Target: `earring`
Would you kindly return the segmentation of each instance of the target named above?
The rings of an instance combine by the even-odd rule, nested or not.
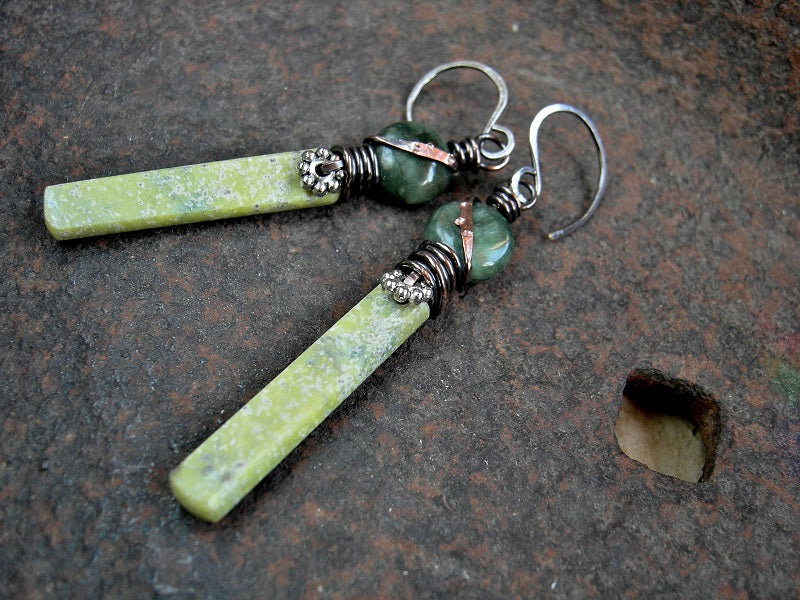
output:
[[[448,185],[451,172],[462,171],[497,170],[506,164],[514,147],[513,134],[497,122],[507,105],[508,93],[504,79],[492,67],[473,61],[444,63],[424,75],[412,90],[406,105],[406,121],[387,126],[378,135],[367,138],[362,146],[350,148],[335,147],[243,158],[101,178],[50,186],[44,191],[44,215],[46,226],[54,238],[62,240],[195,222],[328,205],[352,193],[380,192],[400,203],[419,204],[438,196]],[[424,87],[444,71],[463,68],[476,70],[488,76],[498,91],[498,104],[480,135],[445,144],[435,131],[412,119],[414,102]]]
[[[583,225],[596,209],[604,193],[606,181],[606,154],[595,126],[581,110],[562,104],[548,106],[536,116],[530,127],[531,165],[519,169],[507,184],[497,187],[484,205],[474,200],[445,205],[434,213],[425,230],[427,239],[418,249],[381,278],[382,282],[171,472],[169,482],[174,495],[191,514],[214,523],[224,516],[382,363],[429,317],[435,317],[443,309],[449,293],[467,284],[496,275],[509,262],[513,241],[508,224],[534,205],[541,194],[542,186],[537,137],[543,120],[557,112],[573,114],[589,129],[598,153],[600,168],[597,190],[588,211],[574,224],[548,235],[555,240]]]
[[[437,209],[428,220],[424,233],[424,241],[419,248],[393,270],[382,276],[381,285],[399,303],[429,303],[432,318],[439,315],[451,291],[463,289],[466,283],[484,280],[497,275],[510,262],[514,240],[509,226],[525,211],[531,209],[542,194],[542,181],[538,137],[543,121],[558,112],[575,115],[590,132],[600,162],[597,188],[589,207],[581,217],[568,226],[546,234],[549,240],[554,241],[578,229],[592,216],[605,192],[607,163],[605,150],[598,132],[590,118],[581,110],[565,104],[552,104],[539,111],[531,123],[529,133],[531,164],[518,169],[507,183],[496,187],[484,204],[474,200],[448,203]]]

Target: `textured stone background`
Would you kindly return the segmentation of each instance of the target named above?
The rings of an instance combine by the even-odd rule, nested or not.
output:
[[[796,2],[700,6],[696,3],[418,3],[70,2],[33,4],[12,0],[0,4],[0,261],[0,403],[0,568],[3,596],[18,597],[287,597],[596,597],[643,596],[793,597],[798,589],[800,330],[800,8]],[[587,227],[555,244],[541,234],[570,220],[590,193],[597,172],[586,135],[566,116],[548,123],[543,140],[545,193],[540,206],[513,225],[519,246],[503,275],[475,287],[411,339],[225,520],[214,527],[196,521],[173,501],[165,484],[168,471],[370,289],[378,274],[417,244],[430,208],[404,210],[360,198],[335,207],[64,243],[53,242],[42,225],[41,198],[46,184],[324,144],[355,143],[401,116],[405,97],[419,75],[441,62],[466,58],[488,61],[506,77],[513,97],[504,121],[518,133],[515,167],[526,163],[526,128],[537,109],[555,100],[576,104],[592,114],[609,148],[610,181],[605,202]],[[634,368],[650,366],[699,384],[719,400],[723,418],[722,447],[711,479],[697,486],[658,475],[620,453],[612,431],[626,377]],[[451,77],[424,97],[420,109],[447,137],[476,132],[493,104],[481,77]],[[446,200],[486,194],[503,176],[466,177],[452,186]]]

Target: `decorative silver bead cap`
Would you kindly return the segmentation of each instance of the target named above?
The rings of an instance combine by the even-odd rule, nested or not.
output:
[[[303,152],[301,162],[296,166],[301,178],[302,187],[317,196],[323,197],[328,193],[336,193],[340,191],[346,175],[342,159],[328,149],[320,147],[315,150],[307,150]]]
[[[440,242],[425,240],[408,258],[398,263],[392,271],[385,273],[381,278],[382,288],[398,303],[419,303],[424,302],[429,303],[431,318],[435,318],[441,311],[454,289],[462,290],[468,278],[464,263],[453,249]]]
[[[419,304],[423,302],[430,302],[433,297],[433,291],[431,287],[422,281],[413,281],[413,277],[411,278],[412,282],[408,282],[408,276],[398,269],[384,273],[381,278],[381,285],[383,290],[391,294],[394,300],[399,303],[408,303]]]

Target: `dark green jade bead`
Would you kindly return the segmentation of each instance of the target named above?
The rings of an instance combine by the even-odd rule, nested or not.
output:
[[[381,188],[391,198],[401,203],[410,204],[418,204],[426,202],[441,194],[448,185],[450,178],[450,171],[445,165],[384,144],[375,144],[374,148],[379,163]],[[394,123],[379,132],[379,136],[426,143],[431,143],[439,149],[447,151],[447,147],[437,133],[423,124],[412,121]]]
[[[509,262],[513,249],[514,242],[508,222],[495,208],[477,202],[473,207],[473,248],[470,281],[478,281],[488,279],[501,272]],[[442,242],[455,250],[464,261],[464,253],[460,228],[454,221],[460,217],[460,207],[457,201],[442,206],[433,213],[426,225],[424,236],[427,240]]]

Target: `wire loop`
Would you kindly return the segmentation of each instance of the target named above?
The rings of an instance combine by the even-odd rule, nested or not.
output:
[[[498,103],[478,139],[478,147],[481,158],[479,166],[486,170],[497,170],[506,164],[515,146],[514,136],[511,130],[497,123],[508,103],[508,88],[503,78],[493,69],[487,65],[476,61],[456,61],[441,64],[424,75],[416,84],[409,95],[406,104],[406,120],[413,121],[413,111],[414,105],[424,87],[445,71],[462,68],[476,70],[487,76],[494,84],[498,93]],[[499,147],[496,151],[486,147],[485,141],[490,139]]]

